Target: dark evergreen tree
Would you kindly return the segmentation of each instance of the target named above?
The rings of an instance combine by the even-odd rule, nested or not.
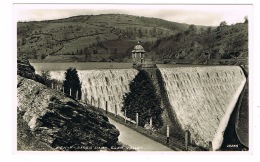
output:
[[[81,85],[78,75],[77,70],[74,68],[71,67],[67,69],[65,73],[65,79],[63,83],[65,93],[68,95],[70,95],[70,88],[71,90],[71,96],[76,99],[76,94],[78,90],[78,99],[81,99],[81,94],[82,96],[81,89]]]
[[[126,109],[126,116],[131,119],[134,120],[136,119],[136,113],[140,114],[139,115],[139,125],[143,127],[145,124],[149,123],[151,116],[153,123],[153,127],[157,129],[163,126],[163,121],[161,115],[163,111],[163,110],[160,106],[160,102],[153,85],[152,81],[149,77],[148,73],[141,69],[134,79],[130,84],[130,92],[125,95],[124,98],[124,108],[123,106],[122,111],[123,113]]]

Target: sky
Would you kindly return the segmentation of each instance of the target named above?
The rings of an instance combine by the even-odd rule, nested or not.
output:
[[[233,24],[244,21],[244,17],[246,16],[250,17],[252,10],[252,5],[146,5],[136,5],[124,4],[126,5],[98,4],[79,5],[73,4],[68,5],[55,4],[49,5],[39,4],[35,5],[25,4],[16,4],[13,9],[14,13],[14,17],[16,21],[34,21],[56,19],[63,18],[80,15],[87,15],[110,14],[108,13],[117,14],[125,14],[138,16],[153,17],[175,22],[190,24],[210,26],[218,26],[221,21],[226,21],[228,25]]]

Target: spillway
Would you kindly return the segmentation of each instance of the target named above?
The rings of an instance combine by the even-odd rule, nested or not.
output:
[[[212,141],[213,150],[219,149],[223,140],[223,135],[231,114],[246,81],[245,75],[240,67],[234,66],[208,66],[206,67],[193,67],[159,68],[171,107],[175,115],[183,130],[189,130],[192,143],[205,148],[209,148],[209,141]]]
[[[97,107],[101,108],[105,110],[107,104],[107,110],[113,113],[117,112],[118,115],[123,116],[121,109],[123,105],[123,95],[129,91],[129,84],[134,78],[137,75],[138,71],[134,69],[107,69],[105,70],[78,70],[78,74],[80,81],[82,85],[82,101],[91,105]],[[65,74],[64,76],[65,71],[50,71],[50,77],[57,80],[62,81],[65,79]]]

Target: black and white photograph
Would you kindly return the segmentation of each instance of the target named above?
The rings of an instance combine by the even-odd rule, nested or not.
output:
[[[218,4],[133,4],[13,4],[13,23],[15,40],[13,44],[16,66],[16,81],[17,101],[14,112],[16,117],[15,148],[16,152],[31,151],[39,151],[50,152],[54,151],[79,152],[89,151],[100,152],[140,152],[144,151],[177,152],[249,152],[252,148],[250,125],[251,112],[249,104],[250,70],[249,57],[251,53],[249,36],[253,7],[249,4],[232,5]]]

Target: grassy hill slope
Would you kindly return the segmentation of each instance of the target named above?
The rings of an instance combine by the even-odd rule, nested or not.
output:
[[[124,56],[129,55],[129,47],[137,43],[137,41],[153,42],[160,38],[175,34],[179,32],[182,32],[188,29],[189,25],[166,21],[159,19],[117,14],[104,14],[102,15],[93,15],[77,16],[63,19],[43,21],[19,22],[17,24],[17,37],[18,57],[48,61],[106,61],[109,59],[123,61]]]
[[[240,23],[230,26],[224,25],[216,27],[209,27],[184,24],[177,23],[155,18],[142,17],[119,14],[103,14],[101,15],[92,15],[76,16],[62,19],[42,21],[20,22],[17,23],[17,36],[18,58],[36,59],[37,61],[50,62],[83,61],[111,61],[126,62],[131,61],[131,51],[138,41],[144,42],[142,44],[147,52],[146,56],[155,61],[167,63],[168,62],[204,64],[238,64],[247,62],[248,54],[248,23]]]

